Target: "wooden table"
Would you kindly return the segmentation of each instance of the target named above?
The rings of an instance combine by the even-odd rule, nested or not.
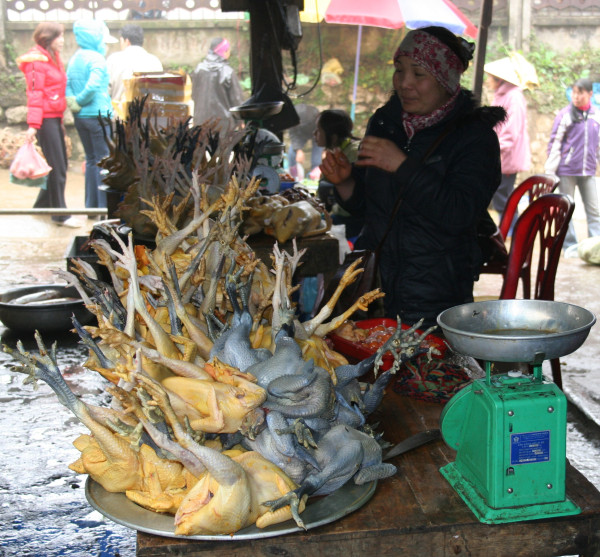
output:
[[[481,524],[438,471],[440,467],[454,460],[455,453],[440,439],[391,460],[399,468],[396,476],[379,482],[374,496],[365,506],[340,520],[307,532],[243,542],[203,542],[166,538],[138,533],[137,555],[141,557],[172,555],[221,555],[231,557],[278,556],[419,556],[449,556],[464,555],[494,557],[582,555],[600,556],[600,493],[573,466],[567,465],[566,487],[568,496],[583,509],[580,515],[498,525]],[[438,427],[441,408],[439,404],[422,402],[388,392],[372,421],[379,422],[387,440],[395,443],[415,433]]]

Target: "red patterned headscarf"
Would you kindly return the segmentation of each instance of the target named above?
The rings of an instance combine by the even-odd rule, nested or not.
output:
[[[396,64],[400,56],[407,56],[428,72],[450,93],[451,97],[443,106],[426,115],[420,115],[403,112],[403,125],[409,139],[413,137],[416,131],[429,127],[444,119],[451,111],[454,106],[460,90],[460,77],[466,69],[459,57],[445,44],[433,35],[421,30],[415,30],[408,32],[393,57]]]
[[[407,56],[434,76],[437,81],[452,95],[460,91],[460,77],[466,69],[458,56],[445,44],[433,35],[421,30],[413,30],[406,35],[394,55],[394,63],[401,56]]]

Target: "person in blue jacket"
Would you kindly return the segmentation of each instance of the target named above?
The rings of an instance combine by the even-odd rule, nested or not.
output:
[[[575,188],[578,186],[586,214],[588,237],[600,236],[600,213],[595,174],[597,168],[600,137],[600,113],[592,104],[593,84],[590,79],[583,78],[576,81],[572,89],[572,99],[569,105],[560,110],[554,121],[548,146],[548,156],[545,166],[545,172],[559,176],[559,191],[574,198]],[[573,222],[571,220],[563,245],[565,251],[578,242]]]
[[[99,208],[106,207],[106,194],[98,188],[102,183],[98,162],[110,153],[104,136],[110,133],[109,119],[112,115],[112,107],[109,92],[109,77],[105,55],[107,42],[115,42],[103,20],[82,20],[74,23],[73,30],[79,48],[70,60],[67,67],[67,83],[66,90],[67,104],[73,113],[76,128],[85,152],[85,208]]]

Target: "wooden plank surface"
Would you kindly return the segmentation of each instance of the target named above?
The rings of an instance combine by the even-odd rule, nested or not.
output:
[[[600,493],[573,466],[567,465],[567,495],[583,509],[580,515],[497,525],[481,524],[439,472],[439,468],[454,459],[454,452],[440,439],[393,459],[399,471],[394,477],[379,482],[375,495],[364,507],[338,521],[307,532],[249,541],[205,542],[159,537],[138,532],[138,556],[186,555],[271,556],[276,555],[301,556],[415,555],[439,556],[478,555],[493,557],[581,555],[600,556]],[[371,422],[379,422],[386,440],[396,443],[415,433],[438,427],[442,407],[437,404],[418,401],[389,392]]]

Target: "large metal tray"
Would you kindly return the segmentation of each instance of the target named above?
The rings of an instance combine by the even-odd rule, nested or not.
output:
[[[302,531],[292,520],[260,529],[253,525],[243,529],[231,535],[211,535],[179,536],[174,534],[174,519],[172,515],[161,514],[145,509],[131,501],[122,493],[110,493],[88,476],[85,488],[86,497],[90,505],[112,521],[127,527],[143,532],[156,535],[175,538],[212,541],[236,541],[272,537]],[[349,482],[335,492],[325,497],[309,499],[306,509],[301,515],[307,529],[315,528],[335,521],[358,509],[368,502],[374,494],[377,482],[372,482],[359,486]]]
[[[438,316],[437,321],[450,345],[458,352],[480,359],[498,362],[519,362],[539,364],[546,359],[553,359],[572,353],[583,344],[596,320],[594,314],[587,309],[567,303],[539,300],[493,300],[463,304],[447,309]]]

